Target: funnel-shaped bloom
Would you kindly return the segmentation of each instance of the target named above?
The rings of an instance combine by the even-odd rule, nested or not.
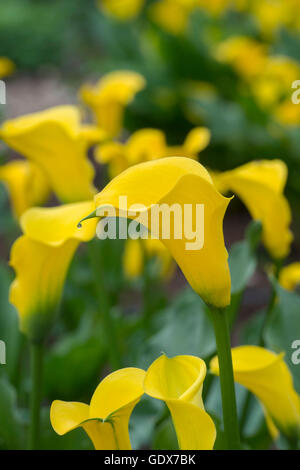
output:
[[[16,273],[16,277],[11,286],[10,293],[10,301],[16,308],[19,314],[21,330],[33,341],[39,341],[43,339],[53,322],[60,300],[68,268],[79,242],[90,240],[95,234],[95,221],[89,221],[82,231],[76,227],[78,214],[87,215],[94,207],[93,202],[84,202],[51,208],[32,208],[24,213],[20,221],[24,234],[12,246],[10,263]]]
[[[130,416],[134,408],[144,393],[143,386],[143,381],[146,373],[142,370],[137,368],[125,368],[114,372],[106,377],[97,387],[91,399],[90,405],[76,402],[66,402],[57,400],[52,403],[50,414],[51,423],[56,433],[62,435],[72,430],[81,426],[86,432],[90,438],[96,450],[131,450],[128,428]]]
[[[169,408],[177,436],[179,446],[181,450],[209,450],[213,448],[216,436],[216,431],[215,426],[211,418],[205,410],[202,399],[202,388],[206,373],[206,366],[203,360],[194,356],[175,356],[173,359],[163,355],[152,363],[147,372],[144,382],[144,392],[152,397],[164,401]]]
[[[266,161],[254,161],[230,171],[219,173],[214,175],[214,182],[221,192],[226,192],[230,190],[236,194],[243,202],[254,219],[261,221],[263,230],[262,237],[264,244],[274,258],[283,258],[289,253],[292,235],[289,229],[289,225],[291,221],[291,212],[288,202],[283,193],[287,177],[287,168],[284,162],[278,160]]]
[[[276,354],[263,348],[255,346],[241,346],[232,349],[232,356],[234,375],[235,381],[242,385],[252,392],[262,404],[268,418],[284,433],[289,436],[300,436],[300,398],[293,386],[292,376],[283,358],[283,354]],[[219,376],[219,368],[218,359],[216,355],[211,361],[210,366],[211,372]]]
[[[24,211],[33,206],[42,204],[46,201],[50,191],[47,179],[43,171],[36,165],[30,162],[23,160],[14,160],[0,167],[0,179],[7,187],[9,193],[14,214],[18,219]]]
[[[42,168],[46,175],[51,187],[61,201],[68,202],[83,201],[91,198],[95,191],[93,184],[94,170],[87,157],[87,150],[90,145],[100,141],[104,136],[104,132],[95,127],[86,125],[81,125],[79,109],[74,106],[59,106],[40,112],[24,116],[5,122],[0,130],[0,137],[12,148]]]
[[[109,136],[115,136],[121,131],[123,123],[123,115],[125,107],[132,101],[135,95],[145,87],[145,80],[142,75],[131,71],[116,71],[108,74],[101,78],[95,86],[85,85],[80,89],[80,95],[82,99],[93,111],[97,122],[100,127],[106,131]]]
[[[210,139],[210,130],[204,127],[196,127],[189,132],[182,145],[174,146],[168,146],[164,132],[157,129],[146,128],[137,131],[132,134],[125,144],[114,142],[110,142],[99,145],[95,150],[95,158],[100,163],[109,164],[110,173],[113,178],[130,166],[147,161],[155,160],[164,157],[178,155],[196,159],[198,154],[208,146]]]
[[[14,64],[9,58],[5,57],[0,57],[0,78],[3,78],[10,75],[14,72],[15,66]]]
[[[130,20],[134,18],[138,15],[142,8],[146,0],[98,0],[99,7],[106,13],[112,16],[121,21],[126,21]]]
[[[230,274],[227,260],[228,256],[224,243],[222,223],[225,212],[230,199],[224,198],[216,189],[206,169],[199,163],[191,159],[182,157],[168,157],[162,159],[144,163],[131,167],[114,179],[95,197],[96,215],[103,216],[103,208],[108,206],[116,208],[117,215],[135,219],[143,224],[151,231],[154,238],[160,238],[180,267],[191,286],[206,302],[219,307],[224,307],[230,303]],[[164,229],[169,227],[169,233],[164,233]],[[158,213],[163,214],[161,220]],[[195,232],[190,232],[191,226]]]
[[[288,290],[292,291],[296,289],[300,284],[300,262],[295,262],[283,267],[280,271],[279,278],[279,282],[281,286]]]

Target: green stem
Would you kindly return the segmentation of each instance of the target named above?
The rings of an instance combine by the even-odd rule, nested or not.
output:
[[[116,370],[122,367],[122,364],[114,321],[111,315],[111,308],[107,288],[105,284],[105,275],[104,275],[102,262],[99,251],[99,247],[94,240],[90,244],[91,251],[90,256],[93,272],[95,289],[98,300],[99,303],[103,321],[103,325],[107,343],[110,365],[113,370]]]
[[[228,322],[226,309],[219,309],[213,308],[211,311],[211,315],[214,327],[219,363],[221,390],[224,427],[226,445],[227,449],[240,449],[240,444],[238,422],[236,402],[234,381],[232,361],[230,340]]]
[[[30,409],[30,413],[29,442],[29,449],[34,450],[38,449],[40,426],[40,415],[42,392],[42,383],[43,361],[43,352],[44,348],[42,343],[33,343],[30,345],[31,361],[31,390]]]

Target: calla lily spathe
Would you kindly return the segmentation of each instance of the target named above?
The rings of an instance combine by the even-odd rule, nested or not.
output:
[[[283,193],[287,177],[287,168],[284,162],[280,160],[264,160],[251,162],[232,170],[213,175],[214,182],[220,191],[224,193],[230,190],[238,196],[246,206],[254,220],[260,220],[262,224],[262,238],[265,245],[273,258],[283,258],[288,255],[293,237],[289,227],[291,220],[291,213],[289,204]]]
[[[50,193],[50,190],[46,176],[40,167],[33,163],[23,160],[16,160],[9,162],[0,167],[0,180],[4,183],[8,190],[14,214],[18,219],[24,211],[33,206],[43,204],[47,199]]]
[[[205,149],[209,143],[210,139],[210,130],[204,127],[196,127],[189,132],[184,142],[181,146],[168,146],[166,140],[165,134],[161,131],[157,129],[142,129],[134,132],[125,144],[114,142],[109,142],[101,144],[95,149],[95,159],[100,163],[105,164],[109,164],[110,173],[113,178],[129,167],[136,164],[161,158],[174,155],[178,155],[196,159],[199,152]]]
[[[91,198],[95,192],[93,184],[94,170],[87,157],[88,147],[104,138],[104,133],[97,127],[80,124],[80,113],[78,108],[74,106],[58,106],[44,111],[22,116],[4,123],[0,130],[0,137],[11,147],[36,165],[40,166],[46,175],[52,189],[62,202],[67,202],[83,201]]]
[[[132,101],[135,95],[145,87],[146,82],[142,75],[135,72],[125,70],[112,72],[102,77],[94,86],[90,85],[84,85],[80,90],[80,98],[91,108],[94,113],[96,121],[102,130],[103,128],[107,134],[112,137],[118,135],[122,129],[123,121],[123,115],[125,107]]]
[[[295,262],[283,267],[280,271],[279,276],[279,284],[286,289],[291,291],[295,290],[299,285],[300,287],[300,262]]]
[[[10,262],[16,273],[16,277],[10,288],[10,301],[17,309],[20,321],[20,329],[33,341],[38,342],[42,340],[48,332],[54,320],[60,300],[68,268],[80,241],[87,241],[94,237],[95,231],[95,221],[88,221],[84,228],[79,230],[76,224],[79,211],[82,215],[88,214],[95,205],[91,201],[50,208],[32,208],[25,212],[21,218],[20,222],[24,235],[17,239],[12,247]]]
[[[216,437],[216,430],[213,421],[207,412],[205,411],[202,399],[202,388],[206,373],[206,366],[203,360],[194,356],[176,356],[172,358],[162,355],[150,366],[146,374],[144,382],[144,387],[145,393],[154,398],[164,401],[169,408],[177,436],[180,450],[209,450],[213,448]]]
[[[128,429],[129,421],[132,411],[144,393],[143,386],[145,371],[137,368],[125,368],[114,372],[106,377],[97,387],[91,399],[90,405],[76,402],[67,402],[56,400],[52,403],[50,414],[51,423],[56,433],[62,435],[78,427],[82,427],[89,436],[96,450],[130,450],[131,446]]]
[[[186,245],[189,241],[183,233],[180,239],[170,232],[170,239],[163,239],[160,234],[156,234],[168,249],[182,270],[186,278],[195,291],[207,302],[218,307],[224,307],[230,303],[230,274],[227,260],[228,256],[224,243],[222,223],[225,212],[230,199],[224,198],[216,189],[209,174],[203,166],[192,159],[181,157],[169,157],[144,163],[131,167],[111,181],[95,198],[96,211],[95,215],[102,216],[102,207],[111,206],[117,209],[117,215],[123,215],[125,211],[133,205],[140,204],[147,208],[147,215],[153,205],[166,204],[169,208],[174,204],[179,205],[184,214],[184,204],[189,204],[194,210],[197,203],[205,206],[204,227],[204,244],[201,250],[187,250]],[[120,196],[127,196],[127,208],[120,206]],[[143,216],[143,222],[149,230],[153,230],[151,222],[147,225]],[[127,216],[132,217],[126,212]]]
[[[266,349],[256,346],[240,346],[232,349],[232,356],[234,375],[235,381],[242,385],[252,392],[258,399],[261,403],[266,413],[267,419],[282,431],[286,436],[295,437],[300,436],[300,398],[293,386],[293,381],[292,376],[283,358],[283,354],[276,354]],[[212,373],[219,375],[219,370],[218,359],[216,355],[212,360],[210,364],[210,368]]]

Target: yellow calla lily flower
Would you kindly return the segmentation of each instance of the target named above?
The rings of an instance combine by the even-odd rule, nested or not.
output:
[[[230,274],[227,260],[228,256],[224,243],[222,224],[225,211],[230,200],[222,196],[216,189],[206,169],[199,163],[191,159],[182,157],[168,157],[161,159],[133,166],[115,178],[95,197],[96,215],[103,216],[103,207],[112,206],[116,208],[117,214],[138,220],[139,216],[143,218],[142,222],[148,229],[154,233],[154,238],[160,238],[172,255],[182,270],[186,278],[195,291],[207,302],[218,307],[224,307],[230,303]],[[145,221],[145,217],[151,214],[152,206],[173,208],[174,203],[181,214],[184,214],[186,204],[195,211],[198,205],[203,204],[205,215],[204,227],[199,227],[199,231],[203,231],[205,241],[200,248],[189,249],[187,235],[182,228],[182,216],[170,229],[170,235],[169,239],[156,232],[157,228]],[[130,214],[127,209],[138,204],[142,204],[146,211],[136,211],[135,215]],[[119,196],[126,196],[126,207],[122,206],[124,198]],[[177,236],[176,230],[182,230],[181,237]]]
[[[268,417],[282,432],[291,437],[300,435],[300,398],[293,386],[292,376],[286,364],[283,359],[283,354],[276,354],[266,349],[256,346],[240,346],[232,349],[232,356],[234,375],[235,381],[242,385],[252,392],[258,399],[261,403]],[[210,363],[210,368],[212,373],[219,375],[219,370],[218,359],[216,355]]]
[[[43,204],[49,196],[50,190],[45,174],[38,166],[30,162],[23,160],[14,160],[0,167],[0,179],[7,187],[11,200],[13,211],[16,217],[19,218],[25,210],[36,205]]]
[[[125,368],[114,372],[106,377],[98,386],[93,394],[90,405],[76,402],[67,402],[56,400],[52,403],[50,413],[50,418],[53,428],[57,434],[62,435],[76,428],[81,427],[84,429],[90,438],[96,450],[131,450],[128,428],[130,416],[135,406],[139,401],[144,392],[143,387],[143,382],[145,375],[145,371],[137,368]]]
[[[158,257],[160,264],[160,275],[166,279],[170,278],[174,271],[174,264],[170,253],[160,240],[148,238],[149,239],[142,239],[138,240],[128,239],[126,243],[123,258],[123,263],[124,271],[129,278],[135,278],[142,275],[145,261],[145,257]]]
[[[5,57],[0,57],[0,79],[10,75],[14,72],[15,68],[15,64],[9,58]]]
[[[280,270],[279,277],[279,284],[286,289],[292,291],[296,289],[296,287],[300,285],[300,262],[294,262],[284,267]]]
[[[172,358],[162,355],[152,363],[147,372],[144,381],[144,389],[145,393],[154,398],[164,401],[169,408],[176,432],[180,450],[209,450],[213,448],[216,437],[216,431],[214,423],[209,414],[205,411],[202,399],[202,388],[206,373],[206,366],[203,360],[194,356],[176,356]]]
[[[144,4],[145,0],[98,0],[98,4],[101,9],[106,13],[112,16],[121,21],[127,21],[132,19],[136,17],[140,12]]]
[[[214,182],[220,191],[224,193],[230,190],[236,194],[243,201],[254,220],[260,220],[262,224],[262,238],[266,247],[274,258],[284,258],[289,252],[291,242],[293,238],[289,227],[291,220],[291,213],[288,201],[283,194],[283,192],[287,177],[287,168],[284,162],[280,160],[264,161],[254,161],[241,166],[233,170],[214,174]]]
[[[79,109],[74,106],[58,106],[44,111],[27,115],[5,122],[0,130],[0,137],[12,148],[42,168],[48,179],[51,187],[62,202],[70,202],[86,200],[92,197],[95,191],[93,184],[94,170],[87,157],[87,148],[94,143],[101,141],[104,137],[104,132],[92,126],[80,125],[80,116]]]
[[[96,147],[95,152],[95,159],[100,163],[105,164],[109,164],[110,174],[113,178],[132,165],[169,156],[178,155],[196,159],[198,154],[208,146],[210,139],[210,130],[204,127],[196,127],[189,132],[184,142],[181,146],[168,146],[166,140],[165,134],[161,131],[157,129],[141,129],[133,133],[125,144],[110,142],[104,143]]]
[[[138,73],[130,71],[116,71],[107,74],[101,78],[95,86],[85,85],[80,89],[79,93],[82,100],[91,108],[94,113],[96,121],[100,127],[106,131],[109,136],[116,136],[122,130],[124,108],[132,101],[135,95],[145,87],[146,83],[144,77]]]
[[[265,65],[267,58],[267,50],[265,45],[248,37],[240,36],[228,38],[218,46],[216,54],[217,59],[223,62],[230,64],[236,71],[239,75],[248,80],[251,80],[261,73]]]
[[[68,268],[79,242],[90,240],[95,234],[95,221],[88,221],[83,230],[79,230],[76,225],[79,211],[83,215],[87,214],[95,207],[92,201],[80,203],[76,203],[55,208],[32,208],[25,212],[20,220],[21,226],[25,234],[16,240],[12,247],[10,262],[16,273],[16,277],[10,288],[10,301],[17,309],[20,320],[20,329],[34,341],[40,341],[44,337],[53,321],[61,296]]]

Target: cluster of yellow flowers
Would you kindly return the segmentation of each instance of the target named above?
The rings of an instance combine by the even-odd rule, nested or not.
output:
[[[62,435],[80,426],[86,431],[93,443],[95,449],[124,450],[131,449],[128,427],[131,413],[144,393],[156,399],[164,401],[169,409],[177,436],[180,449],[189,450],[209,450],[213,448],[216,437],[216,429],[213,421],[205,410],[202,398],[202,389],[206,374],[206,363],[196,356],[176,356],[172,358],[162,355],[150,365],[147,371],[136,368],[124,368],[110,374],[97,387],[91,399],[90,405],[76,402],[66,402],[57,400],[52,403],[50,415],[53,428],[58,434]],[[277,355],[263,348],[252,346],[241,346],[232,349],[233,367],[235,380],[254,393],[263,406],[270,431],[275,438],[278,434],[278,428],[291,437],[298,432],[300,420],[300,402],[299,397],[293,388],[291,375],[281,355]],[[219,375],[218,357],[214,357],[209,364],[211,373]]]
[[[80,110],[75,106],[61,106],[5,122],[0,129],[1,139],[26,158],[5,164],[0,170],[0,177],[8,186],[15,214],[18,218],[23,234],[12,246],[11,263],[17,275],[11,287],[10,300],[18,309],[21,330],[36,344],[43,341],[53,323],[69,265],[80,242],[89,242],[95,235],[98,210],[110,204],[120,212],[119,197],[126,194],[129,206],[142,203],[149,211],[153,204],[195,204],[200,202],[205,205],[205,244],[202,250],[186,251],[186,238],[146,242],[144,249],[161,256],[169,271],[169,257],[174,258],[191,286],[207,304],[222,308],[230,305],[231,283],[223,232],[223,219],[230,200],[221,194],[230,190],[241,199],[254,219],[262,221],[262,240],[273,259],[284,258],[289,253],[292,236],[289,228],[291,217],[289,205],[283,193],[287,175],[286,165],[280,160],[252,162],[225,173],[210,173],[196,160],[200,151],[209,144],[210,132],[205,128],[196,128],[190,132],[180,147],[169,146],[162,131],[154,129],[140,129],[125,142],[116,140],[122,130],[124,108],[145,85],[145,79],[135,72],[121,71],[104,76],[95,87],[84,86],[79,94],[94,112],[96,124],[82,124]],[[165,401],[170,410],[181,449],[213,449],[216,432],[213,422],[204,409],[201,394],[206,371],[205,363],[199,357],[179,356],[172,359],[162,356],[145,371],[132,368],[118,370],[103,380],[94,393],[90,404],[54,402],[51,411],[51,418],[54,429],[61,434],[82,425],[98,449],[129,449],[128,424],[131,412],[143,393]],[[234,379],[252,391],[261,402],[272,430],[278,428],[288,436],[300,430],[300,400],[293,387],[291,375],[281,356],[261,348],[244,346],[232,350]],[[109,165],[112,181],[98,194],[93,184],[94,168],[88,158],[87,149],[96,143],[95,160]],[[138,275],[142,267],[141,256],[129,241],[123,260],[130,275]],[[31,207],[45,202],[51,190],[63,204],[56,207]],[[211,361],[211,372],[219,374],[218,358]],[[78,221],[87,219],[79,229]],[[291,281],[282,282],[290,288]]]

